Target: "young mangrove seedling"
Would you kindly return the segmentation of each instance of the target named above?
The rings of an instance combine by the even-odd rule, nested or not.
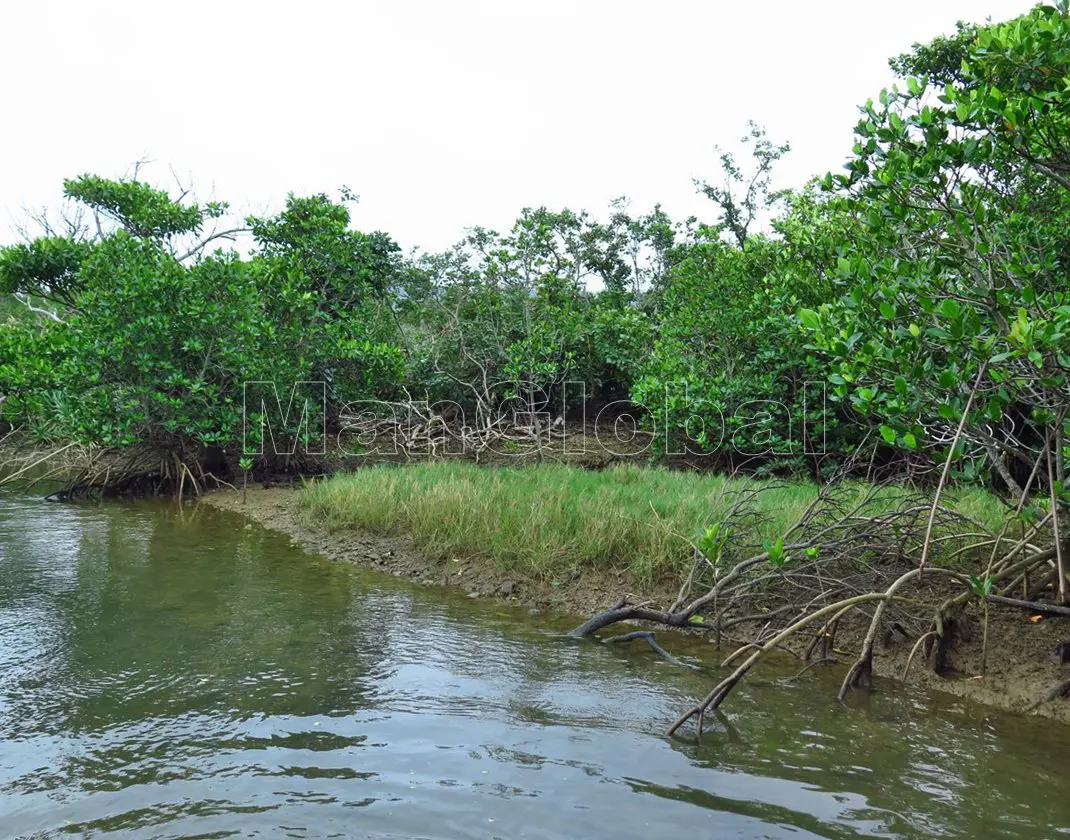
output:
[[[247,486],[249,473],[254,463],[252,457],[242,457],[239,461],[239,466],[243,473],[242,498],[242,504],[245,505],[247,498]]]

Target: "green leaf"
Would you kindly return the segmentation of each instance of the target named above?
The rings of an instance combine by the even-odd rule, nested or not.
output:
[[[887,425],[881,425],[879,429],[881,435],[885,442],[890,445],[894,445],[896,438],[896,431]]]
[[[811,330],[817,330],[820,325],[820,319],[818,313],[811,309],[800,309],[798,313],[798,317],[803,326]]]
[[[958,301],[950,298],[944,298],[937,306],[938,313],[944,317],[950,320],[956,319],[960,315],[962,307]]]
[[[765,541],[763,546],[767,549],[769,563],[777,567],[784,565],[787,559],[784,553],[784,542],[783,537],[779,537],[775,542]]]

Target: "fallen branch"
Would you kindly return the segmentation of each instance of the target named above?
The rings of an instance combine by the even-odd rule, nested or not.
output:
[[[695,669],[695,666],[684,662],[675,657],[662,647],[656,640],[653,634],[649,631],[636,631],[634,632],[611,637],[603,640],[603,643],[609,645],[613,644],[626,643],[634,640],[643,639],[649,644],[650,648],[668,662],[683,667]]]

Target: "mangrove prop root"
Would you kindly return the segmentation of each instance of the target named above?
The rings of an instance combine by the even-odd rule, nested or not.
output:
[[[923,656],[937,672],[953,637],[958,613],[977,598],[970,577],[930,561],[930,554],[942,560],[968,552],[992,553],[984,576],[995,585],[991,600],[998,604],[1065,614],[1033,599],[1016,602],[1012,597],[1021,581],[1051,580],[1056,573],[1059,549],[1047,546],[1040,529],[1047,524],[1047,516],[1012,538],[979,533],[986,526],[934,500],[905,490],[891,510],[875,487],[859,499],[855,490],[831,483],[776,543],[778,558],[741,537],[747,529],[735,527],[757,515],[749,496],[719,519],[722,533],[734,535],[710,557],[695,549],[682,583],[669,609],[625,598],[571,631],[573,637],[586,638],[618,622],[636,622],[718,633],[737,623],[754,627],[724,661],[727,676],[670,728],[670,735],[692,719],[701,727],[761,657],[774,648],[784,648],[797,655],[805,647],[804,663],[834,659],[837,630],[851,611],[864,606],[868,628],[856,659],[852,661],[837,695],[841,702],[853,688],[872,684],[875,650],[886,633],[900,632],[912,646],[904,673],[908,674],[915,657]],[[913,611],[941,591],[932,587],[908,598],[901,590],[931,574],[954,582],[956,591],[944,597],[931,627],[923,627],[924,618]]]
[[[689,720],[719,707],[738,683],[762,657],[765,653],[806,627],[830,614],[841,611],[846,607],[852,607],[875,601],[883,601],[889,597],[886,593],[868,593],[830,604],[809,614],[795,622],[762,644],[730,675],[715,686],[706,697],[694,707],[683,714],[670,728],[667,733],[670,737]]]
[[[923,567],[919,566],[897,579],[885,592],[885,598],[881,600],[875,611],[861,649],[858,659],[853,663],[843,681],[837,699],[842,702],[849,690],[863,685],[870,686],[872,681],[872,670],[873,648],[880,627],[884,612],[884,607],[897,590],[910,580],[921,575]]]
[[[938,612],[934,625],[934,634],[924,645],[929,670],[935,674],[941,674],[945,668],[949,650],[956,633],[958,621],[957,615],[945,615]]]
[[[849,606],[830,618],[814,637],[809,646],[803,658],[807,662],[812,657],[818,644],[822,645],[822,658],[829,658],[835,651],[834,647],[836,634],[840,619],[854,607]]]
[[[53,451],[12,473],[0,479],[0,484],[5,484],[10,483],[23,474],[61,454],[76,444],[72,443],[68,444],[60,449]]]
[[[909,655],[901,677],[901,681],[906,681],[912,663],[915,656],[925,643],[935,639],[938,634],[934,631],[929,631],[920,636],[913,646]]]
[[[593,617],[580,626],[569,632],[569,636],[577,638],[586,638],[602,628],[624,621],[637,620],[643,620],[661,624],[672,627],[682,627],[688,623],[690,615],[683,611],[675,613],[659,610],[646,606],[630,604],[625,600],[610,609]]]
[[[868,687],[872,685],[873,648],[881,626],[886,606],[895,596],[900,589],[912,580],[921,576],[924,568],[920,566],[903,574],[890,585],[876,607],[859,656],[849,670],[841,686],[837,699],[842,703],[850,690],[864,685]],[[945,569],[933,568],[929,572],[947,574],[962,580],[962,575]]]

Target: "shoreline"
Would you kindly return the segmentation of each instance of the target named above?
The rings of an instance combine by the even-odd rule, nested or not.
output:
[[[494,599],[541,612],[554,612],[575,617],[576,625],[628,593],[643,597],[672,596],[675,592],[653,592],[627,571],[617,573],[575,572],[557,579],[541,579],[518,570],[503,570],[483,558],[460,557],[442,560],[427,557],[418,550],[407,536],[377,534],[355,529],[332,532],[308,524],[299,512],[297,501],[300,490],[292,486],[264,488],[249,486],[247,504],[243,505],[241,490],[219,490],[201,496],[199,503],[240,514],[266,528],[285,534],[300,547],[334,561],[354,563],[422,585],[461,589],[471,598]]]
[[[407,536],[381,535],[349,528],[333,532],[307,524],[298,507],[299,490],[291,487],[266,488],[249,486],[246,505],[240,491],[221,490],[204,495],[199,502],[242,515],[268,529],[284,533],[300,547],[335,561],[355,563],[425,586],[445,586],[462,589],[472,598],[499,600],[529,609],[533,615],[549,612],[574,618],[577,625],[629,594],[638,598],[670,602],[676,592],[645,584],[624,570],[614,573],[575,572],[561,580],[540,579],[517,570],[502,570],[486,558],[458,557],[443,560],[430,558],[418,551]],[[1012,609],[990,609],[986,674],[981,677],[982,631],[976,609],[970,609],[961,617],[960,636],[948,653],[953,676],[937,676],[915,658],[905,682],[925,689],[937,691],[1010,712],[1039,715],[1070,725],[1070,700],[1059,696],[1028,709],[1054,687],[1070,679],[1070,666],[1053,663],[1047,654],[1054,646],[1070,637],[1070,617],[1048,617],[1034,623],[1026,613]],[[914,640],[894,638],[876,651],[873,668],[877,677],[901,682]],[[843,655],[830,666],[847,671],[865,629],[862,625],[842,628],[837,640]],[[680,632],[661,627],[658,634]]]

